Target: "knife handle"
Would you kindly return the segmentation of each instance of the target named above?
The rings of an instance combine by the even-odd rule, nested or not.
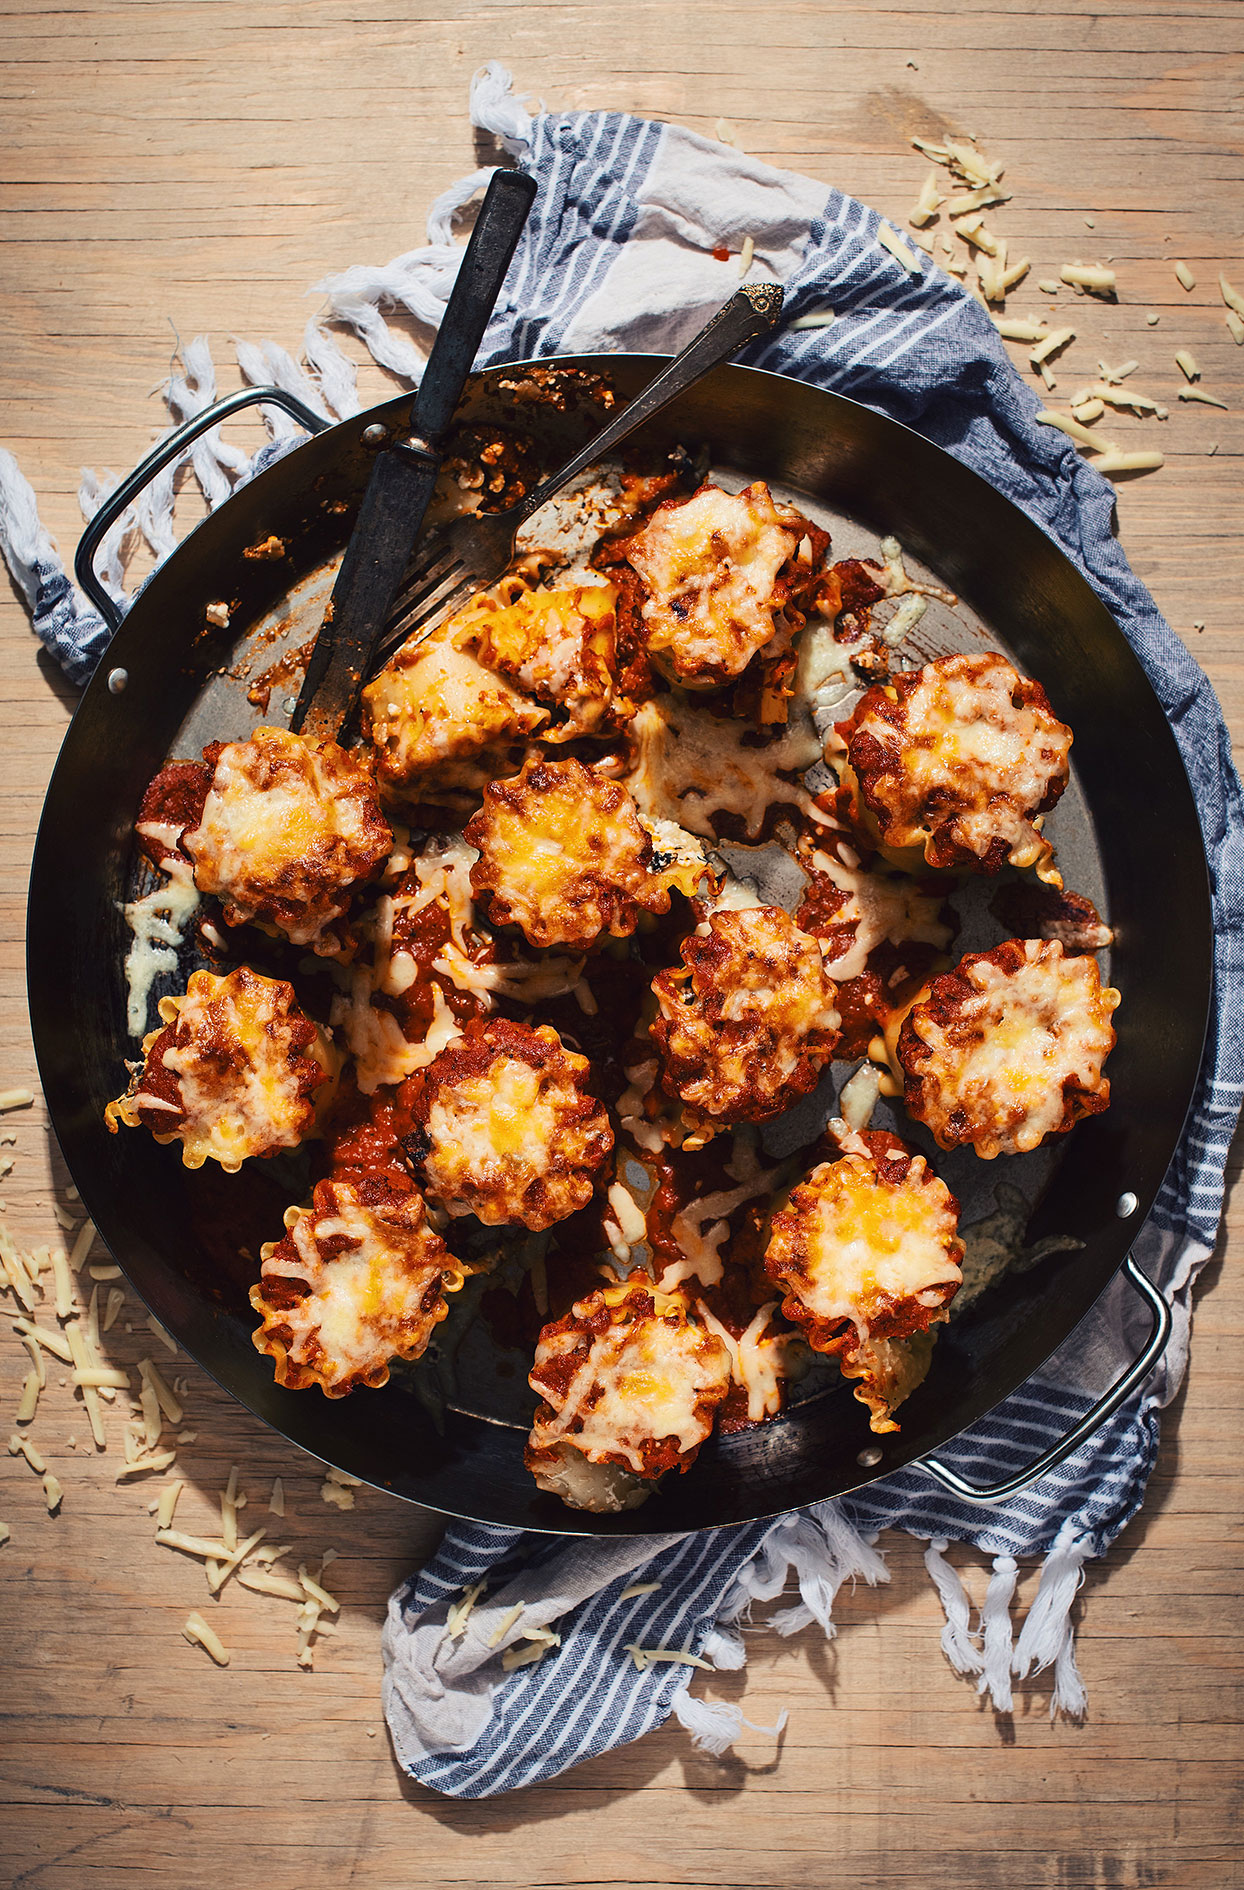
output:
[[[458,271],[450,299],[419,386],[412,413],[412,426],[418,438],[436,450],[447,432],[519,240],[537,189],[534,179],[519,171],[496,171],[490,183]]]

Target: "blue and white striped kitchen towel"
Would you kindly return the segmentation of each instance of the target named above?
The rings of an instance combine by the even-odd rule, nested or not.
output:
[[[1059,434],[1034,423],[1039,403],[1012,368],[983,308],[923,256],[910,276],[878,241],[879,216],[840,193],[674,127],[609,113],[530,117],[494,63],[472,85],[472,114],[541,185],[534,211],[483,351],[490,362],[560,351],[675,348],[734,290],[743,243],[753,240],[755,275],[784,282],[789,315],[833,308],[833,326],[779,333],[747,356],[758,365],[847,393],[915,428],[964,460],[1036,519],[1081,567],[1133,644],[1173,726],[1198,799],[1214,884],[1217,1000],[1193,1117],[1135,1255],[1174,1303],[1175,1335],[1146,1385],[1055,1473],[995,1510],[963,1505],[914,1465],[848,1498],[777,1520],[679,1537],[587,1541],[454,1524],[436,1557],[393,1597],[384,1639],[386,1712],[400,1762],[440,1793],[476,1798],[546,1780],[677,1715],[703,1748],[722,1753],[744,1724],[738,1707],[691,1697],[692,1664],[663,1660],[638,1670],[628,1643],[691,1655],[697,1664],[738,1669],[746,1658],[739,1622],[794,1581],[798,1591],[773,1620],[783,1634],[814,1623],[831,1634],[833,1597],[844,1579],[886,1580],[874,1537],[893,1526],[929,1540],[926,1560],[946,1608],[945,1653],[1003,1711],[1011,1705],[1012,1679],[1053,1666],[1055,1708],[1082,1710],[1069,1615],[1085,1559],[1101,1554],[1139,1507],[1156,1451],[1159,1409],[1175,1395],[1187,1362],[1190,1288],[1217,1235],[1226,1159],[1244,1075],[1244,809],[1225,726],[1210,685],[1131,571],[1111,530],[1112,488]],[[434,206],[427,247],[320,283],[328,307],[307,326],[304,371],[275,343],[238,351],[249,379],[277,379],[336,416],[358,410],[351,369],[323,320],[352,327],[382,365],[415,381],[422,358],[382,314],[395,304],[433,324],[445,305],[459,253],[449,238],[451,213],[488,179],[481,171]],[[1137,1350],[1144,1317],[1118,1281],[1052,1362],[941,1455],[966,1476],[994,1481],[1051,1446]],[[11,456],[0,454],[0,539],[45,643],[77,680],[89,673],[106,640],[102,624],[69,585]],[[961,1581],[942,1554],[950,1538],[973,1544],[993,1561],[987,1592],[975,1626]],[[214,391],[210,355],[199,341],[168,394],[176,418],[201,409]],[[250,469],[211,438],[196,448],[195,470],[213,505]],[[1040,1585],[1016,1639],[1009,1619],[1019,1556],[1044,1555]],[[172,479],[133,521],[159,552],[168,549]],[[268,458],[296,439],[277,415]],[[540,1661],[506,1669],[505,1650],[531,1653],[549,1648]]]

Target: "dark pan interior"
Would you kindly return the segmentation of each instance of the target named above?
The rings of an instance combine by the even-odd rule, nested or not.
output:
[[[752,369],[722,367],[647,431],[652,444],[706,443],[716,465],[792,487],[877,531],[893,533],[979,615],[1074,728],[1077,773],[1090,810],[1116,940],[1110,975],[1125,993],[1112,1062],[1113,1107],[1072,1133],[1034,1218],[1029,1237],[1066,1233],[1083,1245],[1004,1278],[942,1333],[929,1378],[903,1409],[900,1433],[873,1440],[862,1408],[847,1395],[813,1399],[771,1425],[707,1445],[690,1474],[668,1482],[641,1511],[610,1519],[577,1515],[535,1489],[521,1465],[522,1432],[449,1409],[436,1422],[405,1382],[336,1402],[274,1386],[270,1361],[254,1352],[236,1230],[254,1228],[253,1252],[295,1194],[277,1164],[253,1164],[237,1178],[188,1170],[145,1135],[105,1132],[103,1106],[124,1087],[126,922],[132,824],[141,794],[230,645],[204,626],[204,605],[224,597],[239,627],[280,611],[288,590],[342,548],[371,464],[360,433],[376,417],[398,419],[400,400],[322,433],[237,494],[192,533],[136,601],[72,722],[48,792],[32,870],[28,931],[30,1005],[44,1092],[73,1179],[111,1252],[153,1311],[190,1354],[260,1417],[324,1461],[445,1513],[572,1533],[642,1533],[729,1524],[838,1494],[929,1453],[1001,1401],[1064,1340],[1111,1280],[1158,1189],[1182,1129],[1201,1053],[1210,989],[1210,911],[1202,841],[1190,789],[1170,730],[1129,646],[1085,580],[1037,526],[965,467],[906,429],[840,397]],[[568,363],[605,374],[626,399],[653,373],[657,358],[604,356]],[[566,448],[587,437],[599,415],[588,408],[539,418]],[[513,369],[475,376],[467,399],[481,412],[495,411],[498,385]],[[289,542],[285,561],[243,560],[242,549],[273,533]],[[1126,1190],[1138,1197],[1137,1215],[1120,1222],[1115,1205]],[[879,1441],[881,1461],[862,1471],[858,1451]],[[120,694],[106,680],[119,666],[129,677]]]

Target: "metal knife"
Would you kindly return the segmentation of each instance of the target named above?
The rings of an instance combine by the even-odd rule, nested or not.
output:
[[[361,687],[415,547],[439,471],[443,450],[452,420],[536,192],[535,182],[523,173],[505,171],[494,174],[461,263],[454,287],[412,406],[407,437],[398,436],[379,450],[308,666],[290,727],[316,741],[349,739]]]

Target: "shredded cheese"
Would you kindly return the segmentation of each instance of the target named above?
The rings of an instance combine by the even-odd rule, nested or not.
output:
[[[1098,471],[1111,476],[1118,473],[1147,471],[1159,469],[1165,464],[1163,453],[1156,451],[1127,452],[1118,450],[1109,450],[1095,459],[1094,464]]]
[[[636,1643],[627,1643],[622,1650],[631,1655],[637,1670],[643,1674],[651,1665],[661,1662],[680,1664],[698,1668],[707,1671],[714,1671],[711,1663],[687,1650],[679,1650],[664,1648],[646,1648]]]
[[[34,1092],[25,1088],[11,1088],[0,1091],[0,1113],[31,1106],[34,1101]]]
[[[61,1504],[63,1497],[63,1486],[54,1473],[47,1471],[42,1478],[46,1506],[49,1514],[53,1514]]]
[[[167,1531],[171,1530],[179,1497],[184,1486],[184,1480],[177,1479],[167,1485],[159,1494],[156,1511],[157,1531]]]
[[[189,1643],[201,1645],[217,1665],[228,1666],[230,1659],[230,1654],[214,1631],[197,1612],[193,1612],[187,1618],[182,1630],[183,1635]]]
[[[1115,271],[1106,267],[1069,264],[1062,267],[1060,275],[1063,282],[1073,287],[1079,288],[1090,294],[1107,299],[1113,298],[1116,294],[1117,282]]]
[[[1192,382],[1200,377],[1200,369],[1190,350],[1180,348],[1175,355],[1175,361],[1187,381]]]
[[[896,232],[890,230],[886,224],[880,224],[876,237],[880,245],[887,250],[909,275],[920,275],[920,264],[917,256]]]
[[[1182,260],[1177,260],[1174,264],[1174,272],[1177,279],[1186,292],[1190,292],[1196,285],[1196,279],[1195,275],[1188,265]]]

